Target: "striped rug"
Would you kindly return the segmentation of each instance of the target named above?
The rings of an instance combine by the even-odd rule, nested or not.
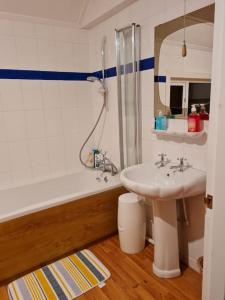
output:
[[[106,268],[96,257],[91,251],[85,249],[65,258],[43,267],[14,281],[8,285],[8,293],[11,300],[72,300],[93,288],[104,283],[110,276],[110,272]]]

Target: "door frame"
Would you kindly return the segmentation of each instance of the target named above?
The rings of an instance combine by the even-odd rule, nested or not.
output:
[[[211,299],[221,300],[225,300],[225,198],[224,194],[225,178],[225,156],[224,152],[225,146],[225,91],[224,87],[225,77],[225,0],[215,0],[215,15],[214,30],[213,53],[212,76],[211,103],[208,143],[207,176],[207,194],[213,195],[213,209],[206,209],[205,226],[204,255],[203,286],[202,295],[202,300],[213,300]]]

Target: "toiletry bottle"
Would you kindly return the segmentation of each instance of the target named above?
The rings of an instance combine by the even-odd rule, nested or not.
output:
[[[209,115],[206,111],[205,109],[205,105],[204,104],[200,104],[200,110],[199,115],[201,120],[209,120]]]
[[[167,120],[166,116],[163,115],[162,111],[159,111],[158,115],[155,120],[155,129],[158,130],[167,130]]]
[[[98,168],[99,166],[99,160],[98,156],[100,152],[97,148],[93,148],[92,152],[93,152],[94,166],[94,168]]]
[[[196,108],[195,104],[193,104],[191,109],[191,112],[188,117],[188,132],[199,132],[201,128],[200,123],[200,118],[199,114],[197,114]]]

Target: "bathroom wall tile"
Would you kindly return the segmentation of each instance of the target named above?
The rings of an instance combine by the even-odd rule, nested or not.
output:
[[[9,151],[8,144],[6,143],[0,143],[0,172],[8,171],[10,169],[9,160]]]
[[[7,139],[6,128],[5,126],[4,113],[0,112],[0,142],[5,142]]]
[[[82,167],[79,160],[79,153],[81,145],[78,141],[79,141],[79,136],[76,134],[69,134],[67,133],[64,138],[65,148],[65,164],[66,172],[69,173],[77,172],[82,169]]]
[[[62,110],[63,118],[63,126],[64,132],[65,134],[72,133],[76,133],[80,130],[82,130],[83,129],[78,126],[80,125],[78,121],[78,109],[76,108],[65,108]]]
[[[41,85],[40,81],[36,80],[22,80],[22,85],[23,101],[23,105],[25,110],[38,110],[42,109],[42,96]]]
[[[60,96],[59,91],[59,87],[58,82],[54,81],[42,81],[41,83],[42,87],[43,97],[43,105],[44,109],[60,108],[61,106]]]
[[[51,40],[54,39],[53,31],[53,27],[54,26],[45,24],[37,23],[33,26],[35,26],[34,30],[35,32],[35,36],[39,39]]]
[[[10,157],[11,169],[17,170],[18,169],[28,168],[30,165],[28,149],[28,144],[26,141],[22,141],[20,142],[10,142],[9,145],[9,153]]]
[[[22,111],[16,111],[14,112],[4,112],[4,117],[7,135],[7,139],[10,141],[15,141],[25,139],[27,138],[27,129],[25,119],[25,113]]]
[[[34,23],[21,21],[14,21],[13,23],[13,27],[14,35],[17,37],[28,37],[33,38],[35,32]]]
[[[37,40],[38,53],[39,63],[40,69],[43,70],[53,71],[57,70],[57,62],[56,55],[55,51],[56,45],[55,41],[47,40],[39,40],[41,39]]]
[[[0,19],[0,36],[12,36],[14,33],[13,26],[13,22],[11,20],[5,19]]]
[[[12,179],[11,172],[0,172],[0,189],[4,189],[10,187],[12,183]]]
[[[73,44],[68,42],[56,42],[55,51],[56,54],[57,70],[64,71],[76,71],[78,70],[74,69],[73,60]]]
[[[22,110],[23,108],[22,89],[21,84],[19,80],[2,80],[0,83],[0,107],[2,111],[13,111]]]
[[[37,43],[35,39],[31,38],[23,38],[21,37],[16,39],[16,44],[18,56],[18,65],[20,69],[32,69],[36,70],[39,69],[39,65],[37,53]]]
[[[45,110],[44,113],[45,122],[46,130],[46,136],[59,136],[63,134],[62,123],[62,110],[60,109],[53,109],[51,110]]]
[[[1,68],[5,69],[9,68],[18,68],[18,63],[16,47],[15,40],[13,37],[7,36],[0,36],[0,46],[1,44],[0,51],[0,64]]]
[[[36,110],[34,111],[27,111],[26,114],[26,118],[28,130],[28,137],[32,139],[35,138],[45,137],[43,136],[45,135],[44,128],[44,119],[43,112],[41,111]]]
[[[36,181],[40,181],[48,179],[51,177],[51,173],[48,165],[36,165],[38,166],[33,166],[32,169],[33,179]]]
[[[42,166],[47,166],[49,162],[48,160],[47,141],[46,139],[35,139],[29,141],[29,150],[31,161],[31,163],[33,167]]]
[[[47,139],[48,153],[49,156],[50,170],[53,176],[55,176],[62,175],[64,172],[65,174],[65,158],[64,141],[63,137],[52,137]]]
[[[29,184],[32,180],[32,172],[31,168],[22,168],[20,169],[16,169],[12,170],[12,181],[15,186],[17,186],[25,184]]]
[[[64,108],[69,108],[78,107],[78,99],[80,96],[81,91],[77,89],[79,88],[80,82],[64,81],[62,81],[59,83],[60,95],[62,106]]]
[[[89,69],[89,59],[88,61],[89,53],[89,48],[87,44],[82,44],[74,43],[73,46],[72,53],[74,70],[78,71],[79,72],[87,72]]]

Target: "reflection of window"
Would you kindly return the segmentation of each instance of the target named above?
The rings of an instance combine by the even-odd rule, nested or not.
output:
[[[211,84],[209,83],[196,83],[190,82],[189,85],[189,96],[188,94],[189,103],[188,112],[190,113],[192,103],[193,104],[205,104],[206,111],[209,113],[210,107],[210,98]]]
[[[185,93],[186,88],[185,87],[186,83],[184,82],[178,82],[174,83],[171,83],[170,86],[170,111],[172,115],[179,115],[183,113],[183,109],[185,100]]]
[[[191,80],[175,80],[175,77],[173,82],[170,82],[169,86],[170,90],[169,91],[170,99],[169,99],[171,115],[186,115],[190,113],[192,104],[196,104],[197,111],[201,110],[200,109],[200,104],[205,104],[206,111],[209,113],[210,109],[210,97],[211,83],[206,81],[196,80],[197,81]],[[185,100],[188,99],[188,102]]]

